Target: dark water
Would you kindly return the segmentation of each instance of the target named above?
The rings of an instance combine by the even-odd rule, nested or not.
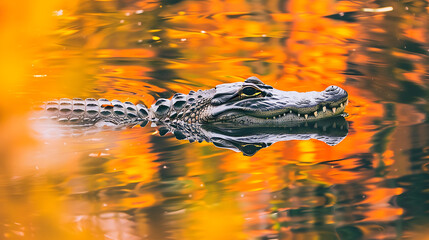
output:
[[[31,145],[18,140],[10,144],[12,150],[3,150],[0,223],[0,236],[6,239],[334,239],[426,239],[429,233],[429,169],[428,80],[429,48],[428,3],[424,1],[270,1],[255,0],[218,1],[83,1],[65,6],[56,18],[56,29],[49,37],[51,45],[40,47],[34,57],[33,78],[22,94],[32,100],[42,101],[55,97],[101,97],[150,105],[159,97],[169,98],[176,92],[211,88],[222,83],[241,81],[250,76],[256,76],[277,89],[304,91],[322,90],[332,84],[348,90],[350,103],[347,107],[348,136],[332,147],[318,140],[280,141],[258,151],[251,157],[204,142],[200,143],[176,139],[171,133],[161,137],[158,130],[149,126],[57,138],[49,138],[29,132]]]

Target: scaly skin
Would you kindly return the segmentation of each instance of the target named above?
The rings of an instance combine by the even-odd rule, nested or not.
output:
[[[90,126],[98,124],[103,125],[105,124],[118,126],[123,125],[135,125],[146,121],[148,114],[148,110],[145,105],[139,104],[135,105],[130,102],[125,102],[123,103],[117,100],[110,101],[106,99],[84,99],[75,98],[73,99],[62,99],[48,102],[42,106],[42,112],[39,112],[38,119],[51,119],[67,125],[82,126]]]
[[[191,91],[188,95],[177,93],[170,99],[160,99],[148,109],[142,104],[135,105],[129,102],[121,102],[117,100],[109,101],[105,99],[85,99],[64,99],[45,103],[43,117],[55,119],[62,123],[81,126],[82,125],[106,124],[115,125],[135,125],[148,120],[155,122],[199,124],[216,124],[248,126],[279,126],[292,125],[302,122],[309,122],[332,117],[342,114],[348,102],[348,93],[337,86],[331,86],[320,92],[306,92],[302,93],[282,91],[265,84],[256,77],[251,77],[242,82],[223,84],[219,85],[212,89],[197,92]]]

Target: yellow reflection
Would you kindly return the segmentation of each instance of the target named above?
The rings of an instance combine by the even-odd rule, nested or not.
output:
[[[300,141],[298,144],[298,148],[300,149],[301,153],[299,159],[300,163],[307,164],[311,163],[310,164],[315,162],[315,156],[314,149],[315,151],[314,145],[312,141]]]
[[[214,205],[205,205],[197,207],[191,210],[186,219],[187,223],[183,238],[186,239],[206,239],[210,240],[227,239],[248,239],[244,232],[244,219],[242,218],[242,214],[238,209],[237,202],[231,199],[226,199]]]

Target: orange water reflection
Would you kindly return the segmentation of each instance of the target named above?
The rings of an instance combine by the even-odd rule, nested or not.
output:
[[[420,239],[429,223],[427,195],[429,146],[427,118],[428,5],[425,1],[372,3],[355,1],[150,1],[83,1],[0,3],[0,51],[1,80],[3,87],[0,91],[0,238],[9,239],[328,239],[384,239],[401,238]],[[52,139],[35,134],[27,120],[27,114],[32,106],[48,99],[64,97],[99,97],[151,104],[159,97],[171,97],[174,93],[213,87],[220,83],[240,81],[254,75],[278,89],[303,91],[322,90],[333,83],[349,91],[350,103],[347,109],[350,128],[348,136],[337,146],[329,146],[317,140],[278,142],[250,157],[205,143],[191,143],[177,140],[172,135],[161,137],[151,126]],[[393,11],[376,10],[392,5]]]

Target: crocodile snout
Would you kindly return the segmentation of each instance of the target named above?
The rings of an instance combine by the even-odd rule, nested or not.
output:
[[[343,89],[340,87],[333,85],[332,85],[328,87],[324,90],[324,95],[327,97],[331,98],[334,100],[347,98],[348,97],[348,93]]]

